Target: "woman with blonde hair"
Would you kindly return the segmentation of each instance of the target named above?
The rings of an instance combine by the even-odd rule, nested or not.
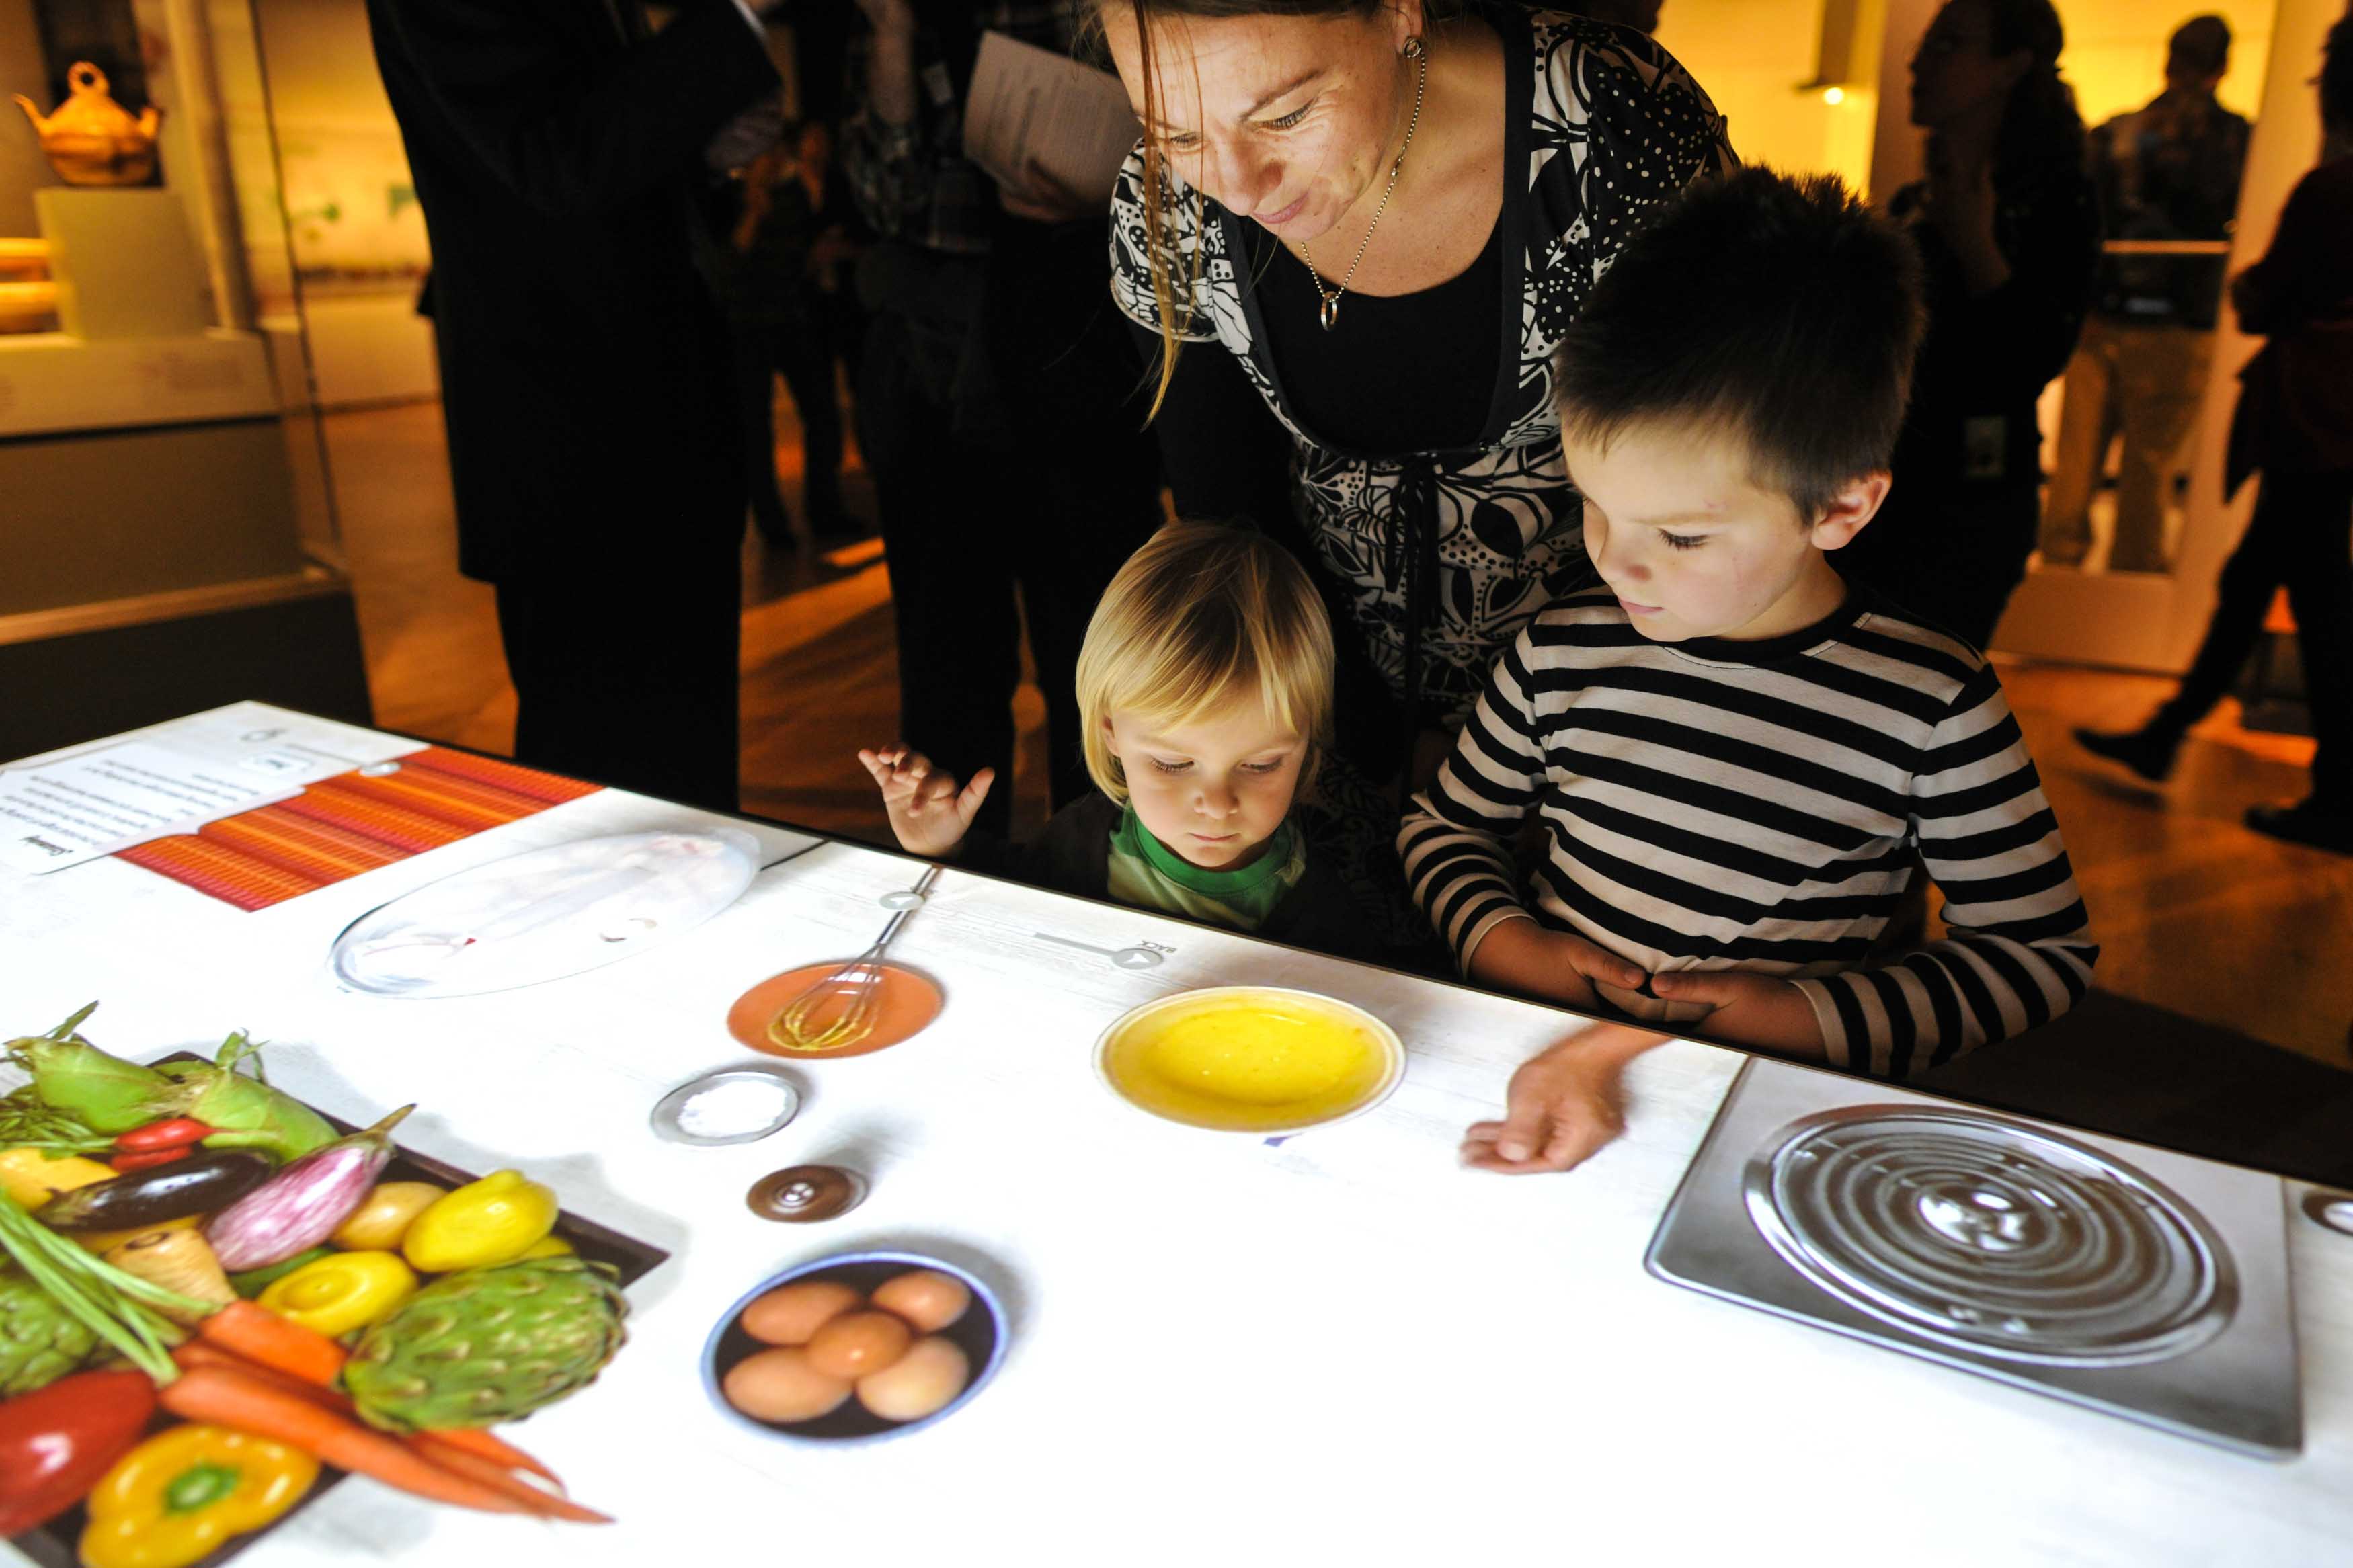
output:
[[[1335,757],[1320,792],[1345,821],[1343,874],[1372,910],[1400,883],[1390,849],[1399,775],[1434,765],[1499,655],[1546,602],[1588,582],[1579,504],[1561,457],[1547,356],[1633,225],[1654,205],[1732,162],[1721,119],[1693,79],[1647,36],[1580,16],[1458,0],[1095,0],[1103,37],[1145,130],[1113,195],[1112,294],[1151,356],[1155,421],[1178,514],[1197,518],[1249,517],[1293,544],[1320,576],[1339,623],[1342,709]],[[1424,933],[1401,898],[1390,898],[1398,939]]]

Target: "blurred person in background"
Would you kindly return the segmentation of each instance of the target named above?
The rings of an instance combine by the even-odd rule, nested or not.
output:
[[[2353,854],[2353,18],[2333,26],[2317,83],[2324,132],[2322,160],[2292,191],[2266,255],[2232,281],[2230,295],[2242,331],[2267,340],[2241,374],[2242,392],[2232,426],[2224,490],[2232,495],[2252,472],[2262,475],[2255,508],[2245,535],[2221,571],[2216,608],[2199,652],[2176,695],[2139,729],[2117,733],[2079,728],[2074,738],[2090,752],[2154,783],[2169,776],[2184,735],[2225,696],[2253,648],[2273,597],[2284,585],[2295,621],[2316,746],[2309,795],[2299,803],[2251,806],[2244,820],[2259,833],[2344,854]]]
[[[2112,119],[2091,134],[2092,171],[2109,241],[2215,241],[2214,255],[2108,255],[2102,263],[2094,310],[2066,374],[2061,425],[2041,541],[2046,565],[2079,566],[2092,543],[2089,512],[2113,437],[2123,437],[2113,541],[2105,565],[2110,571],[2162,572],[2169,569],[2166,521],[2185,438],[2194,426],[2210,375],[2226,259],[2221,250],[2233,226],[2250,123],[2217,102],[2214,91],[2228,69],[2231,33],[2221,17],[2203,15],[2182,25],[2170,38],[2164,92],[2144,108]]]
[[[2101,228],[2073,92],[2058,74],[2064,32],[2050,0],[1947,0],[1928,28],[1912,62],[1911,121],[1927,131],[1927,178],[1896,193],[1890,212],[1912,230],[1926,265],[1930,314],[1888,499],[1872,527],[1841,552],[1841,569],[1915,614],[1983,648],[2037,543],[2042,479],[2035,401],[2072,355],[2093,293]]]
[[[514,754],[522,763],[700,805],[733,811],[737,800],[742,484],[723,323],[693,266],[694,196],[707,171],[739,160],[710,148],[743,115],[756,122],[782,87],[754,12],[733,0],[688,0],[657,35],[636,0],[366,0],[375,55],[408,158],[433,252],[433,307],[462,573],[495,585],[501,641],[519,702]]]
[[[1108,206],[1079,198],[1032,171],[1018,188],[1001,186],[962,153],[963,108],[982,33],[992,30],[1061,55],[1072,49],[1073,15],[1056,0],[857,0],[870,31],[849,41],[852,110],[844,127],[843,168],[860,213],[878,238],[858,262],[859,296],[872,314],[858,374],[857,414],[860,447],[875,484],[895,616],[902,741],[960,779],[994,768],[998,784],[978,811],[978,827],[1003,838],[1008,832],[1023,626],[1047,712],[1050,798],[1057,809],[1092,789],[1082,749],[1074,671],[1089,618],[1115,572],[1161,521],[1158,470],[1140,398],[1143,371],[1103,287]]]
[[[799,417],[805,515],[809,541],[821,548],[857,538],[866,531],[842,504],[843,423],[836,367],[839,346],[855,314],[854,300],[845,296],[845,275],[858,249],[856,215],[843,183],[831,173],[831,132],[819,121],[804,121],[736,173],[706,227],[698,258],[729,320],[749,506],[755,528],[772,547],[795,548],[790,515],[778,488],[774,416],[774,382],[782,375]]]

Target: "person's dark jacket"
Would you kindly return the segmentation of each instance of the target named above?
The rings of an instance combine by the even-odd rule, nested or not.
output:
[[[1110,843],[1124,809],[1099,792],[1090,794],[1055,813],[1039,837],[1016,846],[980,833],[967,837],[957,862],[963,868],[1082,897],[1108,900]],[[1347,958],[1381,962],[1375,943],[1341,882],[1322,864],[1311,846],[1301,878],[1251,935]]]
[[[2226,240],[2235,217],[2251,127],[2245,119],[2210,100],[2176,110],[2167,97],[2106,122],[2090,134],[2091,173],[2099,198],[2105,237],[2116,241]],[[2217,321],[2227,258],[2218,255],[2105,255],[2101,262],[2096,307],[2105,315],[2130,324],[2175,323],[2198,331],[2211,331]]]
[[[2091,304],[2101,255],[2101,219],[2090,179],[2074,163],[2056,153],[2047,164],[1996,179],[1998,242],[2012,270],[2003,284],[1983,294],[1971,295],[1959,262],[1925,213],[1926,184],[1905,186],[1891,202],[1890,212],[1909,226],[1922,253],[1929,326],[1915,364],[1906,417],[1893,465],[1899,487],[1933,490],[1964,481],[2031,484],[2040,479],[2036,400],[2070,361]],[[2000,421],[2000,442],[1971,438],[1974,421]]]
[[[725,497],[738,482],[724,340],[691,256],[698,153],[723,124],[780,83],[761,39],[732,0],[688,0],[659,36],[649,33],[634,0],[366,0],[377,60],[406,149],[434,256],[434,309],[463,572],[495,582],[548,569],[558,560],[606,560],[688,530],[740,530]]]
[[[2327,162],[2305,175],[2291,194],[2266,254],[2239,277],[2232,290],[2242,331],[2268,340],[2241,373],[2242,395],[2232,418],[2224,492],[2232,493],[2252,472],[2322,472],[2353,468],[2353,154]]]

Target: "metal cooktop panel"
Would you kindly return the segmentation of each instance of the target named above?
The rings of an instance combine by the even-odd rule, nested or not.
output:
[[[2301,1413],[2286,1260],[2284,1187],[2275,1177],[1998,1113],[1971,1110],[1900,1089],[1760,1058],[1745,1066],[1662,1220],[1645,1261],[1667,1281],[2265,1458],[2286,1458],[2301,1449]]]

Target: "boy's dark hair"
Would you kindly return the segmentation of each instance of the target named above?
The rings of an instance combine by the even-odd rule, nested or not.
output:
[[[1757,484],[1786,492],[1810,526],[1847,482],[1889,467],[1925,321],[1919,260],[1912,239],[1831,176],[1791,176],[1754,166],[1693,186],[1650,215],[1624,246],[1557,346],[1552,364],[1563,426],[1574,439],[1606,446],[1632,425],[1658,420],[1723,429],[1746,441]]]

